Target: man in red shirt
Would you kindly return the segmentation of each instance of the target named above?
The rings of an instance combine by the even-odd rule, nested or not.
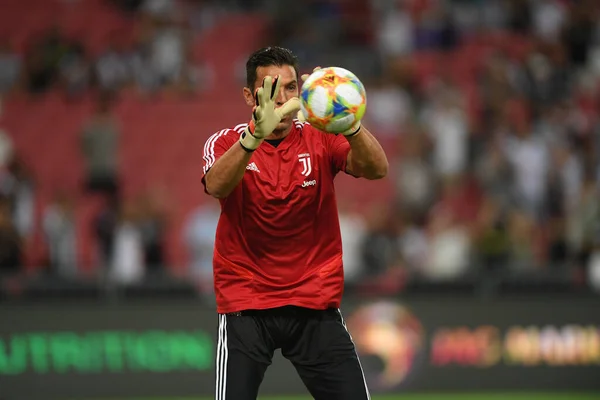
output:
[[[379,179],[387,174],[388,164],[384,151],[372,134],[358,123],[349,131],[338,135],[320,131],[294,117],[300,108],[297,58],[288,50],[269,46],[252,54],[246,64],[247,86],[243,90],[245,102],[253,109],[251,122],[213,133],[204,146],[204,174],[202,181],[208,194],[219,199],[222,210],[216,233],[214,257],[214,280],[219,318],[219,333],[217,355],[216,400],[254,400],[275,350],[279,348],[284,356],[292,362],[313,397],[318,400],[365,400],[370,399],[358,357],[339,310],[343,289],[342,247],[333,179],[339,171],[369,179]]]

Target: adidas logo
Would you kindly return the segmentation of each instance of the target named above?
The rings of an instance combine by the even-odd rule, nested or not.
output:
[[[260,173],[260,171],[254,162],[252,162],[246,166],[246,169],[249,170],[254,171]]]

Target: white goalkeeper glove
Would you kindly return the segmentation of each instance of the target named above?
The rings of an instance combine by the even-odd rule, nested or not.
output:
[[[252,115],[252,119],[243,133],[240,138],[240,142],[243,148],[249,151],[253,151],[258,148],[265,138],[273,132],[285,115],[295,113],[300,110],[300,103],[299,99],[295,97],[290,99],[280,107],[275,107],[275,100],[279,94],[280,82],[278,75],[274,79],[270,76],[266,76],[263,80],[262,86],[255,91],[255,104]]]
[[[341,134],[347,137],[353,136],[357,134],[360,130],[361,126],[361,122],[357,121],[352,127],[345,131],[341,132],[329,132],[325,131],[326,133],[337,134]],[[300,110],[297,114],[297,119],[305,123],[306,119],[304,113]],[[308,74],[302,74],[301,78],[303,82],[311,75]],[[322,67],[317,67],[312,70],[313,73]]]

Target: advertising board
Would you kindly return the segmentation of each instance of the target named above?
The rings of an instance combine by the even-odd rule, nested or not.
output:
[[[446,299],[413,300],[385,299],[363,301],[347,298],[342,311],[361,359],[366,377],[373,392],[465,390],[575,390],[600,391],[600,299],[562,300],[547,298],[477,302],[472,300]],[[0,306],[0,398],[10,400],[119,398],[124,397],[212,395],[214,383],[214,359],[217,319],[213,309],[192,301],[152,302],[118,304],[54,303],[42,305]],[[306,393],[292,366],[278,354],[267,374],[261,392],[283,394]]]
[[[524,300],[488,302],[481,303],[467,300],[423,301],[410,301],[404,302],[384,300],[358,304],[347,314],[347,326],[352,333],[371,389],[376,392],[411,390],[600,390],[600,309],[597,301],[554,301],[550,299],[524,299]]]

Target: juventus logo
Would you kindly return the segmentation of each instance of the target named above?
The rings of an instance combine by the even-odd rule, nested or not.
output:
[[[303,168],[301,174],[305,176],[309,176],[312,171],[312,167],[311,163],[310,154],[306,153],[298,155],[299,159],[299,161],[302,165]]]

